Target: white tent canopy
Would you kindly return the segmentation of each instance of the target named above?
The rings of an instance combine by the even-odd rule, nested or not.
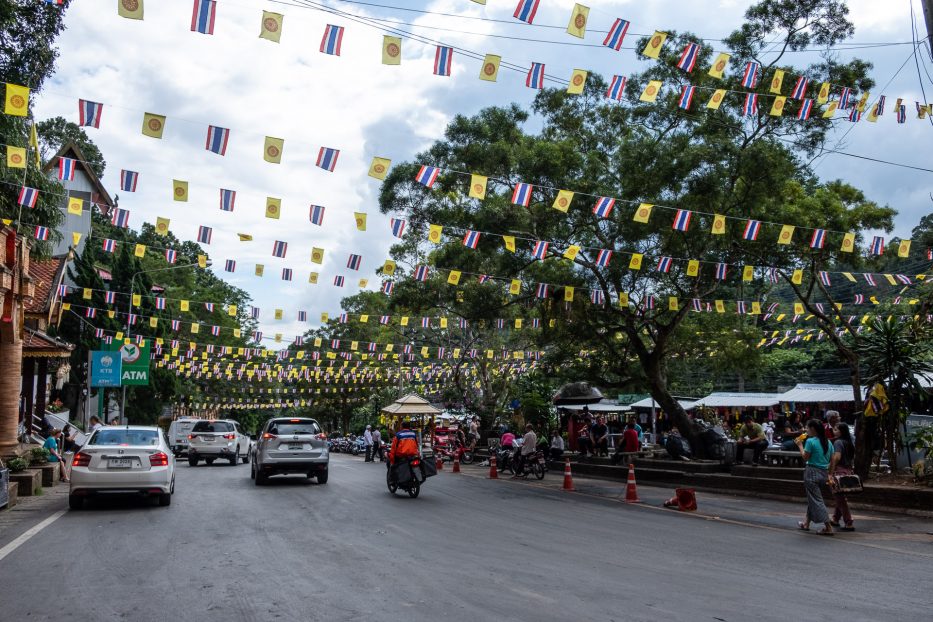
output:
[[[793,388],[780,396],[780,401],[784,403],[816,403],[839,402],[854,402],[853,387],[849,385],[811,384],[798,384]]]
[[[754,407],[760,407],[764,408],[778,405],[782,401],[781,394],[763,393],[748,393],[714,392],[694,403],[693,408],[707,407],[714,408],[720,407],[727,408]]]
[[[649,397],[642,400],[640,400],[629,405],[630,408],[634,408],[651,409],[653,401],[651,397]],[[693,408],[696,403],[694,400],[677,400],[681,407],[685,410]],[[654,407],[659,410],[661,409],[660,405],[654,400]]]

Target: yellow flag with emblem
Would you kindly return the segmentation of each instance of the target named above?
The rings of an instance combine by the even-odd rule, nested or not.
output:
[[[435,244],[441,244],[443,225],[429,224],[428,241],[429,241]]]
[[[568,84],[567,93],[570,94],[582,94],[584,89],[588,74],[587,71],[580,69],[574,69]]]
[[[314,247],[313,246],[310,258],[312,262],[318,264],[322,264],[324,255],[324,248]]]
[[[791,243],[795,227],[794,225],[786,225],[786,224],[782,226],[781,231],[779,235],[778,242],[780,244],[786,245]]]
[[[718,89],[714,91],[707,104],[708,109],[718,110],[720,107],[726,95],[727,91],[726,89]]]
[[[495,82],[497,78],[501,57],[497,55],[486,54],[481,68],[480,77],[481,80]]]
[[[505,248],[510,252],[515,253],[516,251],[516,244],[514,236],[502,236]]]
[[[159,139],[162,138],[165,125],[166,117],[162,115],[146,112],[144,116],[142,128],[142,134],[151,137]]]
[[[512,279],[510,283],[509,290],[510,295],[518,295],[521,290],[521,281],[518,279]]]
[[[382,64],[391,65],[400,65],[401,61],[401,54],[402,38],[386,35],[383,37],[382,54]]]
[[[354,212],[354,217],[356,226],[358,230],[362,231],[366,231],[367,219],[367,214],[362,212]]]
[[[559,211],[566,213],[568,210],[574,196],[574,192],[567,190],[559,190],[557,195],[553,204],[553,208]]]
[[[580,250],[580,246],[575,244],[571,244],[563,254],[563,257],[571,261],[574,261]]]
[[[6,150],[7,158],[7,168],[15,168],[22,169],[26,168],[27,158],[27,150],[22,147],[8,146]]]
[[[134,256],[139,257],[144,257],[146,250],[146,245],[140,244],[136,244],[134,251]]]
[[[649,222],[653,206],[652,204],[642,203],[636,210],[633,220],[636,222],[645,223]]]
[[[188,182],[180,180],[173,180],[173,201],[186,202],[188,201]]]
[[[827,119],[831,119],[834,115],[839,105],[838,101],[834,100],[828,103],[828,105],[826,110],[822,113],[822,118]]]
[[[629,267],[630,270],[640,270],[642,266],[643,254],[639,253],[633,253],[630,260]]]
[[[155,232],[159,235],[163,236],[167,236],[169,232],[170,219],[161,217],[157,217],[156,221]]]
[[[778,117],[783,115],[783,113],[787,98],[786,96],[778,96],[775,97],[771,108],[769,112],[770,115]]]
[[[267,197],[266,201],[265,216],[266,218],[275,219],[279,219],[281,214],[281,199],[272,197]]]
[[[855,233],[845,233],[843,239],[840,251],[849,253],[854,252],[855,244]]]
[[[260,38],[263,38],[278,43],[280,39],[282,31],[284,18],[282,14],[267,11],[263,11],[261,26]]]
[[[909,256],[910,252],[911,240],[901,240],[899,246],[897,255],[901,258],[905,258]]]
[[[68,206],[67,210],[69,214],[78,215],[78,216],[82,215],[83,211],[83,200],[79,198],[74,197],[70,197],[68,201]]]
[[[830,89],[830,82],[823,82],[820,87],[818,92],[817,99],[817,103],[821,105],[827,102],[828,100]]]
[[[742,280],[745,282],[751,282],[754,278],[754,266],[748,265],[743,267],[743,273]]]
[[[572,286],[565,286],[564,291],[564,300],[571,303],[574,299],[574,294],[575,288]]]
[[[655,31],[645,47],[642,51],[642,54],[647,57],[656,59],[658,58],[663,45],[668,35],[665,32]]]
[[[384,263],[382,270],[384,274],[390,276],[394,275],[396,267],[396,262],[388,258]]]
[[[567,29],[567,33],[578,38],[583,39],[585,35],[590,8],[583,5],[576,3],[571,14]]]
[[[486,194],[488,179],[486,176],[471,174],[469,197],[479,199],[484,199]]]
[[[719,79],[723,79],[725,71],[731,58],[730,54],[724,53],[720,53],[709,69],[708,74],[712,77]]]
[[[379,180],[384,180],[391,164],[391,160],[386,158],[374,157],[368,172],[369,176]]]
[[[802,283],[803,273],[803,269],[795,269],[792,274],[791,281],[794,285],[799,285]]]
[[[264,273],[264,265],[262,264],[257,264],[256,263],[254,272],[255,276],[262,277]]]
[[[698,260],[689,260],[688,263],[686,274],[691,277],[697,277],[699,273],[699,265],[700,265]]]
[[[784,77],[785,73],[782,69],[776,69],[771,81],[769,92],[775,94],[780,95]]]
[[[461,271],[455,270],[451,270],[448,276],[447,283],[453,285],[458,285],[460,281]]]
[[[649,81],[639,98],[641,102],[653,103],[656,101],[662,86],[662,82],[657,80]]]
[[[144,0],[118,0],[118,15],[128,19],[142,20],[144,12]]]
[[[284,149],[284,139],[267,136],[265,135],[263,151],[263,159],[267,162],[276,164],[281,163],[282,156]]]
[[[6,83],[6,91],[4,113],[13,116],[27,116],[28,112],[30,89],[24,86],[14,84]]]

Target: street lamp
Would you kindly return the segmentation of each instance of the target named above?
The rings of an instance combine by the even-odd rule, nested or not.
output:
[[[127,340],[131,337],[132,324],[129,319],[132,314],[132,305],[135,292],[135,278],[143,274],[173,270],[192,267],[201,265],[197,262],[186,264],[176,265],[137,272],[131,276],[130,291],[127,312]],[[122,389],[121,410],[120,408],[121,417],[121,421],[124,425],[128,425],[125,412],[126,400],[126,386],[123,384]],[[209,267],[213,264],[209,258],[206,262],[205,267]]]

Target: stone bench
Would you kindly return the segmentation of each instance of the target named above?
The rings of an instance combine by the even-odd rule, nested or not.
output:
[[[18,484],[18,496],[33,496],[39,494],[42,488],[42,472],[38,469],[32,469],[30,468],[18,473],[10,473],[10,483],[14,482]]]
[[[58,463],[46,463],[39,465],[35,465],[31,468],[39,470],[41,473],[41,485],[44,487],[54,487],[58,471]]]
[[[803,468],[803,460],[801,454],[797,451],[769,450],[765,450],[762,455],[766,464],[773,466],[790,467],[794,467]]]

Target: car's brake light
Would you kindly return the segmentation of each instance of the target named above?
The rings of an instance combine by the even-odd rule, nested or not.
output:
[[[158,452],[149,456],[149,461],[151,466],[168,466],[168,457],[166,453],[162,452]]]
[[[267,432],[268,433],[264,433],[262,436],[263,439],[272,439],[277,437],[276,435],[272,434]]]
[[[223,437],[225,439],[231,440],[235,438],[235,434],[224,434]]]
[[[414,466],[418,466],[420,463],[420,461],[416,459],[417,460],[413,460],[411,464]]]
[[[189,434],[188,437],[189,440],[193,440],[195,437],[195,435],[191,434]]]
[[[289,419],[290,423],[299,423],[302,421],[299,419]]]
[[[85,467],[89,466],[91,455],[83,452],[79,452],[74,456],[72,466],[76,466]]]
[[[326,435],[322,433],[316,435],[316,439],[317,438],[321,440],[326,440]]]

